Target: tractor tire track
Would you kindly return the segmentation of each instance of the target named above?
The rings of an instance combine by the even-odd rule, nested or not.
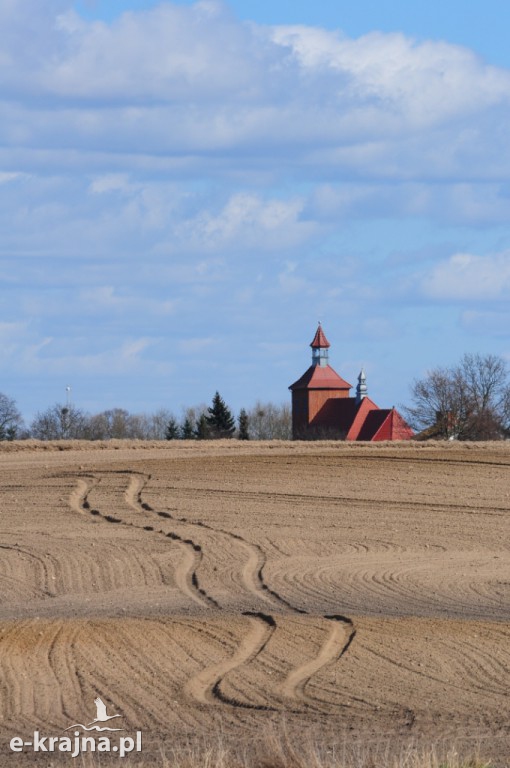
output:
[[[202,521],[191,521],[187,518],[177,518],[168,512],[159,512],[150,505],[142,500],[142,492],[151,476],[146,476],[145,482],[130,483],[126,496],[133,507],[152,512],[162,518],[168,519],[176,523],[181,523],[191,527],[197,527],[223,536],[241,546],[247,556],[241,572],[241,581],[246,590],[251,594],[267,603],[279,608],[284,607],[296,613],[303,614],[307,612],[296,607],[270,587],[265,581],[263,572],[266,562],[266,555],[260,546],[248,541],[238,534],[219,528],[214,527]]]
[[[109,514],[103,514],[98,508],[92,508],[88,498],[91,491],[101,480],[95,477],[96,481],[93,485],[89,485],[82,480],[78,480],[77,486],[68,500],[72,510],[82,514],[86,512],[109,523],[118,524],[164,536],[178,543],[182,552],[182,557],[175,571],[175,580],[177,585],[185,595],[203,607],[209,606],[220,607],[217,601],[212,597],[200,586],[196,572],[202,559],[202,548],[189,539],[184,539],[177,534],[156,530],[151,526],[142,526]],[[131,501],[136,499],[143,484],[137,482],[138,478],[135,478],[135,482],[131,482],[125,493],[125,498]],[[136,510],[138,511],[138,505],[133,501]]]
[[[303,701],[310,704],[315,703],[305,693],[305,687],[312,676],[325,666],[340,659],[347,651],[353,641],[356,634],[352,620],[343,616],[325,616],[331,623],[331,629],[317,656],[304,664],[296,667],[289,673],[281,688],[282,695],[287,699]]]
[[[124,501],[138,515],[143,514],[142,522],[154,521],[154,516],[170,521],[171,526],[183,525],[220,535],[233,542],[243,551],[244,557],[240,576],[242,584],[248,593],[262,599],[267,604],[299,615],[310,615],[306,611],[294,605],[266,583],[264,576],[266,557],[262,547],[246,540],[241,535],[197,521],[176,517],[169,512],[158,511],[143,500],[143,492],[152,475],[124,473],[130,475],[124,494]],[[251,662],[264,651],[277,626],[273,616],[260,612],[245,612],[251,626],[232,658],[206,668],[192,678],[185,686],[186,692],[200,704],[220,703],[235,707],[277,711],[276,707],[246,703],[225,694],[221,686],[222,680],[232,671]],[[92,484],[80,479],[69,500],[72,509],[82,514],[87,512],[108,522],[132,527],[169,538],[181,547],[182,557],[174,573],[176,585],[182,593],[203,607],[221,608],[220,604],[203,589],[198,582],[197,571],[203,558],[203,548],[191,538],[186,538],[175,530],[157,530],[152,524],[142,525],[100,511],[91,507],[88,494],[101,480],[95,477]],[[331,629],[316,657],[296,667],[289,672],[279,691],[283,698],[310,705],[314,700],[305,695],[305,688],[311,677],[323,667],[340,659],[348,649],[356,633],[352,621],[344,616],[325,616],[332,624]]]
[[[305,696],[305,686],[313,675],[325,666],[340,659],[346,653],[354,639],[356,632],[352,620],[339,614],[323,617],[332,623],[331,629],[316,657],[290,671],[281,688],[284,698],[311,704],[313,700]],[[242,642],[238,652],[225,666],[215,665],[206,669],[191,681],[188,691],[201,703],[216,698],[224,703],[247,708],[271,709],[267,707],[247,704],[225,696],[221,690],[221,681],[228,672],[252,661],[261,654],[276,628],[276,623],[273,617],[258,613],[258,618],[271,626],[271,632],[263,642],[258,643],[257,639],[261,631],[253,630]],[[268,585],[264,578],[263,570],[266,563],[266,555],[259,545],[249,542],[238,534],[214,527],[202,521],[191,522],[186,518],[179,518],[178,522],[219,533],[240,545],[248,555],[241,572],[241,580],[248,592],[271,604],[289,609],[295,614],[308,615],[308,612],[295,606]],[[176,518],[168,512],[158,512],[141,499],[145,484],[130,484],[132,502],[146,510],[154,512],[161,517],[177,522]]]
[[[256,614],[245,613],[251,625],[247,634],[243,637],[237,650],[231,658],[206,668],[189,680],[185,687],[186,693],[191,696],[200,704],[222,703],[237,707],[259,710],[274,710],[270,707],[248,704],[224,695],[221,690],[221,682],[228,673],[241,666],[248,663],[258,656],[264,649],[276,628],[276,623],[272,617],[261,613]]]
[[[83,477],[78,479],[76,487],[70,494],[68,501],[71,510],[80,514],[85,514],[90,511],[90,506],[88,502],[88,496],[91,491],[100,481],[100,479],[94,476],[87,476],[86,479]]]
[[[219,607],[218,603],[203,590],[199,585],[196,572],[203,558],[201,547],[192,540],[183,538],[175,532],[166,533],[162,531],[157,531],[177,543],[182,552],[181,561],[175,571],[175,579],[178,589],[203,607],[212,602],[215,607]],[[145,517],[152,520],[153,509],[142,500],[142,491],[151,478],[151,474],[131,474],[124,496],[126,503],[137,512],[141,512]],[[152,526],[144,526],[144,530],[150,531],[154,530]]]

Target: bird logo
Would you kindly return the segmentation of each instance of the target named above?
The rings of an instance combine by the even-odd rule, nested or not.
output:
[[[119,728],[111,728],[107,726],[103,727],[95,724],[98,723],[104,723],[121,716],[120,714],[108,715],[104,701],[100,697],[96,697],[94,700],[96,707],[96,716],[87,726],[80,723],[74,724],[65,729],[66,731],[76,727],[80,727],[88,731],[92,730],[101,731],[119,731],[125,729]]]
[[[105,722],[109,720],[121,716],[118,714],[108,716],[105,703],[98,696],[94,701],[96,708],[96,717],[89,725],[95,722]]]

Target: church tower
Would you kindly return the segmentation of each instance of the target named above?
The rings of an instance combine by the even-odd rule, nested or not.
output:
[[[320,323],[310,345],[312,349],[312,364],[303,375],[289,387],[292,393],[292,426],[294,439],[303,439],[321,436],[329,436],[334,437],[332,426],[335,422],[333,416],[336,400],[348,398],[352,386],[338,375],[329,364],[329,351],[330,345]]]

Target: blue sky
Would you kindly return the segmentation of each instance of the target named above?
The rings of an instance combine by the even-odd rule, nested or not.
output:
[[[0,193],[4,238],[0,247],[2,360],[0,390],[15,398],[26,419],[65,397],[70,384],[75,404],[91,412],[118,406],[137,412],[209,402],[217,388],[236,412],[258,400],[287,401],[287,388],[310,364],[309,344],[320,318],[331,343],[331,364],[353,385],[362,364],[366,368],[370,396],[382,407],[408,402],[410,382],[431,367],[455,362],[464,352],[492,352],[510,360],[510,55],[504,37],[510,14],[504,2],[387,2],[215,2],[180,3],[11,0],[1,4],[0,89]]]

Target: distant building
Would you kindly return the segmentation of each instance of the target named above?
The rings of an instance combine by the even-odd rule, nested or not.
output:
[[[339,376],[329,364],[328,357],[329,343],[320,324],[310,345],[312,349],[312,364],[302,376],[288,388],[292,391],[292,426],[294,439],[334,439],[356,441],[406,440],[413,437],[413,432],[395,408],[381,409],[369,398],[364,369],[359,374],[355,397],[350,396],[351,385]]]

